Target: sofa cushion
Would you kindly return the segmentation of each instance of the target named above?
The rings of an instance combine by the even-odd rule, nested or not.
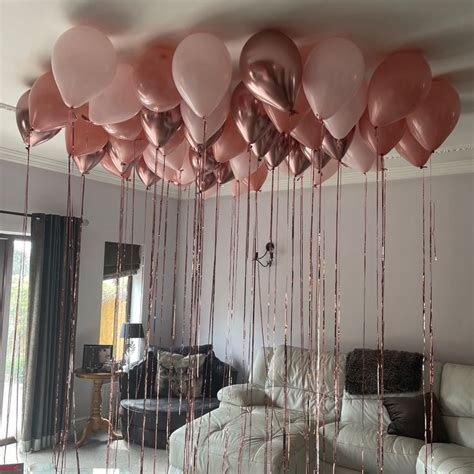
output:
[[[218,398],[221,402],[237,406],[244,407],[263,405],[266,403],[266,396],[265,392],[261,386],[249,383],[245,384],[232,385],[222,388],[218,393]]]
[[[432,403],[433,409],[432,417],[433,425],[433,438],[431,439],[430,421],[431,405],[431,398],[429,392],[424,395],[422,394],[412,397],[389,397],[384,399],[384,405],[389,414],[391,421],[386,431],[390,434],[415,438],[425,441],[425,424],[427,428],[426,436],[428,442],[448,443],[449,441],[437,399],[434,394]]]
[[[374,424],[364,426],[355,423],[341,424],[337,438],[336,453],[337,465],[361,471],[361,453],[364,449],[364,456],[365,472],[377,472],[377,428]],[[397,474],[414,472],[419,451],[424,443],[416,439],[399,436],[384,434],[384,474]],[[336,428],[335,423],[320,427],[320,459],[331,462]]]
[[[287,411],[287,428],[289,433],[290,465],[284,468],[283,430],[285,423],[285,410],[260,407],[248,409],[226,405],[217,409],[174,432],[171,437],[169,459],[172,472],[179,472],[185,465],[189,466],[194,461],[193,472],[257,473],[264,472],[297,474],[305,471],[306,458],[305,454],[307,445],[310,464],[314,461],[313,454],[314,439],[308,431],[302,412]]]
[[[430,445],[423,446],[419,453],[416,465],[416,474],[432,473],[447,474],[453,473],[458,474],[472,474],[474,471],[474,450],[454,444],[441,444],[433,443],[433,457],[431,453]],[[427,465],[427,470],[424,469]]]

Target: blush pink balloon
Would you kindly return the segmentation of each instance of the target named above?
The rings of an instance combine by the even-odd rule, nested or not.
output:
[[[418,142],[411,133],[409,129],[406,129],[404,134],[402,138],[399,142],[395,147],[398,153],[406,160],[414,166],[419,168],[423,168],[430,158],[431,152],[427,150],[422,146]]]
[[[86,26],[76,26],[63,33],[57,40],[53,48],[51,61],[53,74],[64,102],[69,107],[78,107],[84,104],[97,95],[113,80],[116,71],[117,59],[115,50],[110,40],[100,32],[93,28]]]
[[[230,54],[225,45],[219,38],[207,33],[196,33],[188,36],[180,42],[173,56],[172,69],[173,78],[180,95],[198,117],[207,119],[220,103],[229,89],[232,76],[232,62]]]
[[[101,166],[107,171],[111,174],[125,180],[129,179],[132,171],[132,167],[128,167],[124,170],[117,168],[117,167],[111,157],[106,153],[100,162]]]
[[[370,120],[369,113],[366,111],[360,120],[358,128],[361,136],[370,146],[370,147],[380,155],[385,155],[398,143],[403,135],[406,128],[405,120],[400,120],[383,127],[379,127],[376,129],[372,124]]]
[[[345,137],[358,122],[367,106],[367,86],[364,82],[355,95],[349,102],[338,110],[335,114],[324,121],[324,125],[334,138],[341,139]]]
[[[255,191],[256,192],[260,191],[267,178],[268,170],[264,163],[259,166],[255,172],[250,175],[250,177],[244,179],[244,183],[249,187],[251,191]]]
[[[178,172],[175,170],[166,166],[166,164],[157,160],[153,154],[153,156],[149,153],[144,153],[143,158],[146,165],[153,173],[157,174],[160,178],[174,183],[178,182]]]
[[[302,66],[300,54],[294,42],[287,36],[279,31],[271,30],[264,30],[252,36],[245,44],[241,52],[239,66],[240,72],[244,83],[254,96],[263,102],[283,111],[293,112],[297,94],[301,84]]]
[[[143,131],[140,119],[141,118],[137,115],[125,121],[112,124],[104,124],[103,127],[108,133],[116,138],[126,140],[135,140]]]
[[[365,61],[359,48],[352,42],[344,38],[332,38],[319,42],[308,56],[304,69],[303,78],[303,86],[306,97],[315,115],[324,120],[332,116],[343,106],[350,101],[361,87],[365,73]]]
[[[213,146],[214,156],[217,162],[223,163],[228,161],[246,150],[248,145],[247,144],[242,137],[232,117],[228,117],[224,125],[222,134]]]
[[[178,170],[182,168],[183,163],[189,152],[189,145],[184,141],[168,154],[164,155],[158,148],[158,151],[153,144],[149,144],[145,149],[143,153],[145,161],[148,163],[152,163],[156,159],[159,164],[165,164],[169,168],[174,170]],[[154,169],[151,166],[150,169]]]
[[[233,92],[231,104],[231,112],[239,130],[245,140],[250,144],[255,143],[272,126],[271,122],[266,113],[262,103],[252,95],[242,81]]]
[[[29,119],[29,111],[28,106],[30,90],[27,90],[20,98],[17,103],[15,114],[16,114],[16,120],[17,126],[24,144],[32,147],[38,145],[47,141],[59,133],[60,129],[42,132],[34,131],[31,126]]]
[[[446,81],[442,79],[437,79],[432,82],[431,88],[426,98],[414,112],[407,117],[407,124],[411,133],[422,146],[429,151],[434,151],[443,143],[455,127],[458,121],[460,114],[460,99],[456,90]]]
[[[290,113],[285,111],[283,111],[266,103],[262,103],[266,112],[273,124],[280,133],[288,133],[295,128],[298,123],[306,114],[311,109],[307,101],[302,87],[300,87],[296,100],[294,111]]]
[[[106,153],[106,146],[97,152],[95,152],[90,154],[77,156],[72,156],[76,166],[81,175],[87,174],[102,160]]]
[[[310,110],[299,122],[296,126],[290,133],[292,137],[302,144],[312,149],[317,149],[321,147],[322,142],[324,135],[324,127],[323,122],[316,117]]]
[[[246,178],[254,172],[258,167],[258,161],[255,155],[250,151],[246,151],[233,158],[229,162],[233,172],[236,180],[242,180]]]
[[[343,163],[355,170],[365,174],[371,169],[372,165],[375,160],[377,155],[375,151],[363,138],[358,127],[356,127],[353,139],[343,159]]]
[[[128,166],[136,160],[144,151],[148,144],[148,143],[143,137],[133,141],[118,139],[114,137],[109,137],[108,153],[118,169],[121,166]]]
[[[143,105],[154,112],[162,112],[170,110],[179,105],[181,98],[175,85],[172,74],[172,63],[174,51],[163,46],[155,45],[146,50],[139,59],[135,71],[135,80],[138,96]]]
[[[136,170],[138,175],[144,186],[148,189],[153,185],[160,179],[158,175],[154,174],[147,166],[142,156],[137,161],[135,165]]]
[[[29,97],[29,112],[30,123],[33,128],[38,131],[46,131],[63,128],[68,124],[71,119],[71,114],[70,110],[64,103],[62,99],[58,88],[51,72],[48,72],[37,79],[33,85]]]
[[[427,95],[431,85],[431,72],[429,64],[419,52],[413,51],[400,51],[389,55],[375,70],[369,83],[368,96],[368,107],[371,123],[375,126],[385,126],[402,119],[415,110]]]
[[[315,171],[313,182],[314,186],[318,186],[333,176],[337,171],[340,165],[338,161],[334,160],[330,160],[320,171],[316,170]]]
[[[94,124],[82,118],[78,118],[74,123],[67,126],[65,130],[66,148],[68,153],[77,156],[90,154],[98,151],[106,145],[109,139],[108,133],[100,126]]]
[[[101,92],[89,101],[89,117],[92,122],[100,125],[117,123],[125,121],[138,114],[142,107],[136,91],[134,79],[134,71],[132,66],[128,64],[119,64],[112,82],[105,87]]]
[[[183,164],[177,175],[179,184],[183,186],[187,186],[195,181],[195,174],[194,169],[189,159],[189,157],[185,157]]]
[[[229,114],[230,106],[230,94],[226,93],[222,100],[212,113],[206,118],[205,129],[204,128],[204,120],[195,114],[189,105],[184,101],[182,101],[180,107],[182,118],[187,129],[197,144],[203,144],[207,139],[215,134],[224,124]]]

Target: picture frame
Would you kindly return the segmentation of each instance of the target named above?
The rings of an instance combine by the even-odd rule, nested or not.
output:
[[[84,344],[82,369],[86,372],[90,373],[111,372],[111,368],[113,352],[113,345],[95,344]]]

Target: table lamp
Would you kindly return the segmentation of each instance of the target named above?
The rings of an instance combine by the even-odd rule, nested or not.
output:
[[[120,333],[120,337],[126,340],[124,352],[124,363],[128,365],[129,361],[130,353],[135,349],[135,345],[132,339],[144,339],[144,332],[143,327],[141,323],[123,323],[121,329]]]

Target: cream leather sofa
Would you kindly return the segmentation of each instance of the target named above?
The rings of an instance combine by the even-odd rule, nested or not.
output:
[[[219,408],[189,423],[173,433],[170,442],[168,474],[199,473],[296,473],[317,472],[316,450],[317,436],[316,410],[317,396],[315,372],[316,357],[304,349],[289,347],[281,347],[263,349],[256,357],[248,384],[225,387],[217,394],[221,402]],[[433,444],[433,460],[429,453],[426,458],[423,440],[384,434],[384,474],[425,473],[424,460],[428,460],[427,472],[465,474],[474,472],[474,367],[436,364],[434,389],[440,401],[450,439],[457,444]],[[345,365],[345,354],[339,357],[339,410],[340,416],[339,433],[334,444],[335,431],[334,356],[330,353],[324,353],[321,360],[320,390],[319,463],[321,473],[332,473],[333,446],[335,446],[337,458],[336,474],[361,472],[361,453],[364,448],[364,464],[366,473],[378,472],[376,458],[377,432],[377,396],[365,397],[364,419],[362,421],[362,399],[343,392]],[[388,413],[384,411],[385,427],[389,422]],[[287,372],[285,378],[285,357],[287,361]]]

